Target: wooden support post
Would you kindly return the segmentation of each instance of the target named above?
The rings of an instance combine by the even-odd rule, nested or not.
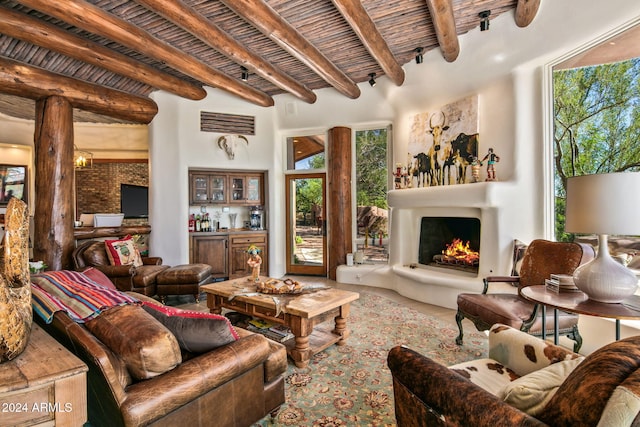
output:
[[[65,97],[52,96],[36,101],[36,113],[34,143],[35,149],[35,198],[33,255],[35,260],[43,260],[50,270],[70,269],[71,256],[74,245],[73,222],[74,218],[73,199],[73,182],[74,178],[73,155],[74,146],[73,135],[73,107]]]
[[[352,252],[352,221],[351,176],[352,161],[351,148],[351,129],[344,127],[336,127],[329,130],[328,134],[327,155],[327,177],[328,213],[327,217],[328,225],[328,278],[335,280],[337,265],[346,264],[346,254]]]

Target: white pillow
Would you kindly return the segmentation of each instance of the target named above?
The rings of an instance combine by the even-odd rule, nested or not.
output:
[[[537,415],[543,409],[565,379],[584,358],[579,356],[579,358],[558,362],[541,369],[534,371],[515,380],[505,386],[497,395],[507,403],[533,416]]]
[[[606,405],[597,427],[604,427],[611,426],[624,427],[633,425],[635,418],[640,411],[640,400],[638,396],[623,386],[618,386],[613,393]]]

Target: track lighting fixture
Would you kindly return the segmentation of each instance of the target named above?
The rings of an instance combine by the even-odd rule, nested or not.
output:
[[[369,81],[368,81],[372,88],[373,87],[376,85],[376,79],[375,81],[376,73],[370,73],[369,76],[370,77]]]
[[[480,28],[482,32],[483,31],[489,30],[490,23],[489,18],[491,11],[490,10],[487,10],[480,12],[478,16],[481,18],[480,24]]]
[[[416,64],[422,64],[423,62],[423,48],[421,47],[419,47],[415,49],[416,54],[415,59]]]
[[[241,80],[245,82],[248,81],[249,76],[249,72],[247,68],[243,66],[241,68],[242,72],[241,76]]]

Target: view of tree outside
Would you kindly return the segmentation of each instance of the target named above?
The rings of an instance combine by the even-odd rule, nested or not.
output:
[[[566,185],[568,177],[591,174],[630,171],[640,171],[640,58],[635,58],[627,61],[581,68],[553,71],[554,97],[554,149],[555,225],[556,241],[573,241],[575,236],[564,231],[565,218]]]
[[[356,239],[359,248],[363,248],[365,259],[371,262],[386,262],[388,257],[386,238],[388,234],[388,206],[387,202],[388,180],[388,132],[387,128],[356,131],[355,163],[356,179],[357,227],[357,234]]]

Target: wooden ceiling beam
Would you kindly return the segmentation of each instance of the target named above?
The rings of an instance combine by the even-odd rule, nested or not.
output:
[[[537,14],[540,4],[540,0],[518,0],[516,7],[515,14],[515,21],[518,27],[527,27],[533,20]]]
[[[308,67],[341,93],[350,98],[354,99],[360,97],[360,90],[354,82],[292,26],[287,22],[262,0],[220,0],[224,4],[249,23],[279,45],[289,53]]]
[[[181,97],[193,100],[199,100],[206,97],[206,91],[201,87],[155,69],[96,43],[64,31],[53,25],[18,12],[0,7],[0,33],[28,42],[110,71],[156,88],[165,90]]]
[[[287,75],[255,53],[251,52],[222,30],[192,8],[178,0],[169,1],[163,0],[135,0],[139,3],[180,27],[211,47],[217,50],[231,60],[241,65],[284,90],[309,103],[313,103],[318,99],[312,91],[291,77]]]
[[[447,62],[452,62],[456,60],[459,54],[459,43],[451,0],[426,0],[438,42],[442,51],[444,57]]]
[[[364,7],[360,0],[332,0],[335,6],[354,31],[365,47],[382,68],[386,76],[398,86],[403,84],[405,77],[404,71],[395,58],[388,45]]]
[[[135,123],[149,124],[158,112],[157,104],[149,98],[132,95],[124,92],[61,75],[5,58],[0,57],[0,91],[7,94],[37,100],[55,95],[66,98],[73,107]]]
[[[20,0],[20,3],[94,34],[107,38],[149,57],[165,63],[169,66],[206,84],[230,93],[249,102],[266,107],[273,106],[274,102],[271,96],[221,72],[212,68],[171,45],[155,38],[142,29],[99,8],[83,0],[66,0],[62,2],[46,0]]]

